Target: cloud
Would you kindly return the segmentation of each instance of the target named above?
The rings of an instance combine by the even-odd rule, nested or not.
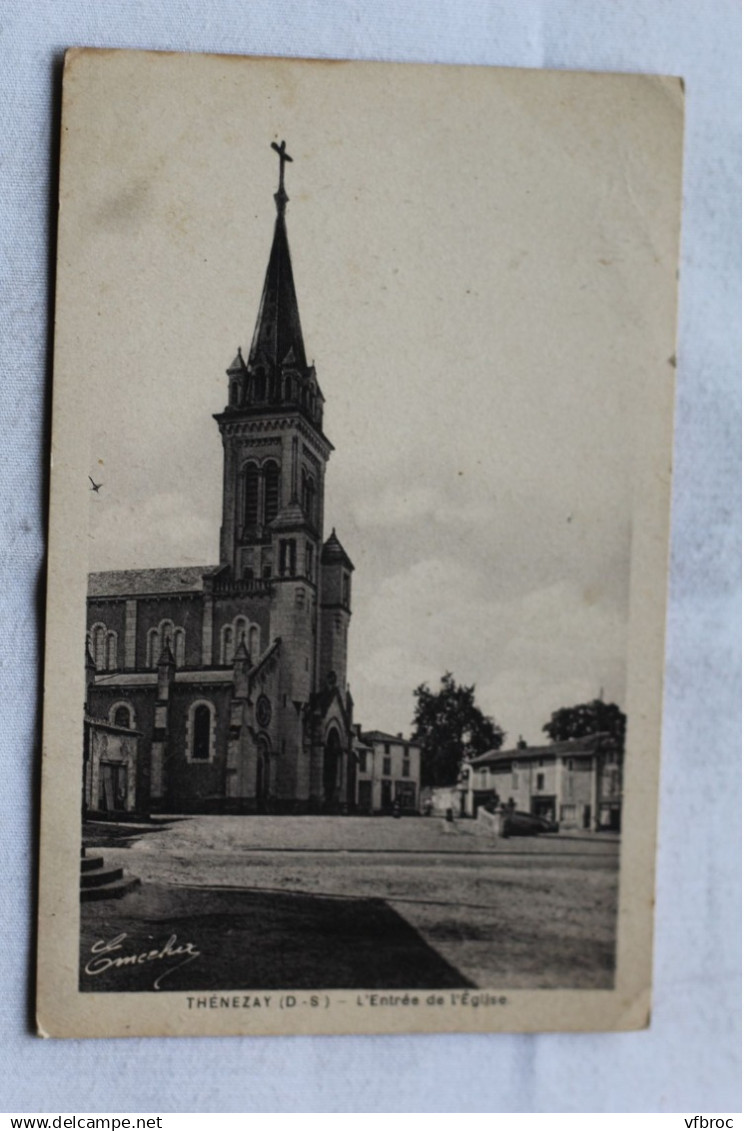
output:
[[[422,681],[434,686],[446,669],[452,671],[459,682],[476,683],[478,703],[515,737],[523,732],[533,741],[540,739],[540,728],[555,708],[596,696],[603,685],[608,698],[623,699],[625,670],[625,619],[622,611],[571,579],[536,589],[512,599],[485,595],[492,581],[476,567],[451,558],[429,558],[383,579],[353,624],[351,678],[359,716],[364,725],[399,730],[408,726],[414,709],[413,690]]]
[[[455,497],[447,498],[444,489],[436,489],[432,486],[402,485],[392,482],[378,492],[362,496],[356,500],[352,508],[354,519],[360,528],[380,527],[404,527],[413,522],[425,519],[443,524],[466,524],[493,521],[493,507],[485,497],[468,498],[462,493],[448,492]]]
[[[91,502],[89,565],[91,570],[123,569],[181,565],[217,563],[218,557],[217,533],[214,523],[195,513],[188,496],[173,491],[156,493],[139,502],[118,503],[104,496],[105,487]]]

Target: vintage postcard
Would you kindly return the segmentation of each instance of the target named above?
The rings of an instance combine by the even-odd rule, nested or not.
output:
[[[64,80],[54,373],[37,1022],[45,1037],[642,1028],[649,1020],[673,397],[683,93],[677,78],[440,66],[315,62],[77,49],[67,55]]]

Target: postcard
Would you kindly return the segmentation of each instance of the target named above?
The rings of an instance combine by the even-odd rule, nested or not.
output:
[[[634,1029],[649,1022],[673,409],[683,110],[681,81],[668,77],[72,49],[64,73],[55,331],[38,958],[38,1033],[53,1037]]]

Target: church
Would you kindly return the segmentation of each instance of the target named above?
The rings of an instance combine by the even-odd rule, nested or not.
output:
[[[353,702],[347,687],[347,651],[353,565],[334,530],[323,541],[325,468],[333,447],[323,431],[324,400],[315,369],[306,358],[286,227],[285,163],[292,160],[283,144],[272,144],[280,159],[273,238],[253,338],[246,357],[240,349],[227,371],[226,406],[214,416],[223,446],[223,496],[218,564],[91,573],[88,584],[83,812],[339,812],[353,810],[357,793],[354,755]]]

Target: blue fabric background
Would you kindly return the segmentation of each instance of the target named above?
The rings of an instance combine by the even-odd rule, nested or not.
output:
[[[739,4],[731,0],[455,0],[158,0],[5,0],[0,7],[0,327],[1,537],[4,570],[0,590],[0,790],[4,811],[0,840],[2,895],[0,1109],[7,1111],[295,1111],[350,1112],[399,1111],[734,1111],[739,1109],[739,631],[739,132]],[[35,884],[43,615],[38,604],[43,585],[50,396],[51,181],[58,111],[53,98],[53,69],[70,45],[661,72],[685,77],[687,120],[673,521],[658,884],[654,1014],[650,1031],[620,1035],[497,1035],[339,1038],[40,1041],[29,1030]]]

